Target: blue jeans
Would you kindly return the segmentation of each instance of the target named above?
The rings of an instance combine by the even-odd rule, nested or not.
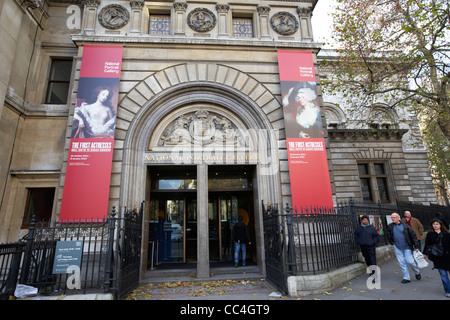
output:
[[[413,257],[412,251],[409,249],[403,249],[405,250],[400,249],[395,245],[394,244],[395,254],[396,256],[400,267],[403,273],[403,279],[408,280],[410,280],[410,277],[407,265],[409,265],[416,275],[420,273],[419,269],[417,266]]]
[[[236,263],[238,263],[239,259],[239,251],[242,250],[242,265],[245,266],[246,264],[246,244],[244,243],[239,242],[235,242],[234,261]]]
[[[441,278],[443,285],[445,293],[446,294],[450,294],[450,280],[448,274],[449,272],[446,270],[440,269],[436,269],[438,270],[441,277]]]

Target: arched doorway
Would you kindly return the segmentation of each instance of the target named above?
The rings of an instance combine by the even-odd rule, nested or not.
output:
[[[124,140],[120,192],[121,205],[129,205],[146,198],[146,206],[150,205],[151,173],[150,167],[174,167],[195,166],[197,176],[197,184],[202,186],[202,192],[197,192],[197,211],[197,222],[207,226],[208,214],[208,168],[212,166],[225,165],[225,166],[246,165],[252,166],[252,204],[254,219],[256,244],[255,251],[258,265],[264,274],[264,251],[262,237],[263,233],[260,206],[260,200],[271,201],[280,194],[278,147],[278,136],[272,127],[271,121],[257,102],[249,96],[233,87],[214,82],[194,81],[171,86],[150,97],[148,101],[136,111],[126,130],[126,136]],[[211,126],[204,126],[204,115],[197,115],[197,119],[191,119],[196,125],[185,127],[187,131],[201,140],[199,144],[193,143],[185,145],[175,144],[170,145],[171,138],[167,129],[175,124],[182,116],[191,117],[199,110],[207,110],[210,116],[214,116],[214,126],[219,129],[211,136]],[[209,236],[197,237],[197,248],[208,251],[202,252],[197,251],[197,274],[209,275]],[[218,143],[205,145],[214,136],[217,142],[222,141],[228,129],[244,133],[244,144],[238,147],[234,145],[221,148]],[[141,275],[148,268],[149,215],[144,218]],[[200,264],[199,257],[208,259]],[[218,162],[218,158],[225,159],[226,163]],[[162,137],[166,138],[166,144],[160,142]]]

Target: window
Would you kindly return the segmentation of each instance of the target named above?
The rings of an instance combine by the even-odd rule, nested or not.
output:
[[[386,170],[385,163],[373,162],[367,163],[358,163],[358,169],[361,187],[362,197],[364,201],[369,202],[376,202],[389,203],[391,198],[389,192],[388,176]]]
[[[330,130],[332,130],[337,129],[338,125],[339,124],[333,123],[328,123],[327,125],[327,129]]]
[[[390,129],[391,127],[392,126],[388,123],[369,123],[369,128],[374,130],[383,129]]]
[[[233,17],[232,21],[233,29],[233,37],[240,38],[252,38],[253,36],[253,22],[252,18],[238,18]]]
[[[170,35],[170,15],[158,14],[152,14],[150,15],[149,24],[149,34],[154,35]]]
[[[63,104],[67,103],[68,94],[71,75],[72,67],[72,60],[54,59],[53,58],[51,66],[45,103],[54,104]]]
[[[31,222],[33,215],[36,215],[36,221],[44,221],[49,222],[51,218],[53,206],[54,197],[55,193],[55,188],[28,188],[27,198],[23,220],[22,224],[22,228],[28,228]]]

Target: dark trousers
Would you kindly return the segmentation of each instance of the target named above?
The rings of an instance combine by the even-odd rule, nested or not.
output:
[[[364,258],[367,266],[374,265],[376,265],[376,252],[375,247],[373,244],[372,246],[366,245],[361,245],[361,251]]]

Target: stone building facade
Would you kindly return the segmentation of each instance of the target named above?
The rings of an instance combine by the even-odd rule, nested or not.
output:
[[[284,0],[218,2],[209,0],[113,1],[106,0],[72,1],[27,1],[3,0],[0,5],[0,19],[2,70],[0,77],[0,181],[0,242],[13,242],[25,234],[32,212],[52,221],[58,220],[64,186],[69,144],[84,44],[123,45],[123,55],[108,208],[133,206],[143,200],[147,201],[144,221],[142,270],[147,268],[153,244],[167,242],[160,249],[158,259],[169,262],[198,262],[198,274],[209,275],[209,262],[231,260],[226,237],[238,215],[245,215],[253,240],[247,256],[263,269],[264,255],[263,230],[260,202],[290,202],[291,194],[276,50],[310,51],[313,55],[318,79],[330,70],[319,70],[321,44],[314,41],[310,18],[317,0]],[[396,124],[383,129],[362,127],[348,121],[345,108],[336,97],[320,96],[325,135],[334,202],[353,197],[360,200],[393,202],[397,199],[416,202],[436,202],[424,148],[409,145],[409,130]],[[170,236],[162,241],[156,227],[159,218],[169,223]],[[194,121],[201,122],[204,129],[199,135],[189,129]]]

